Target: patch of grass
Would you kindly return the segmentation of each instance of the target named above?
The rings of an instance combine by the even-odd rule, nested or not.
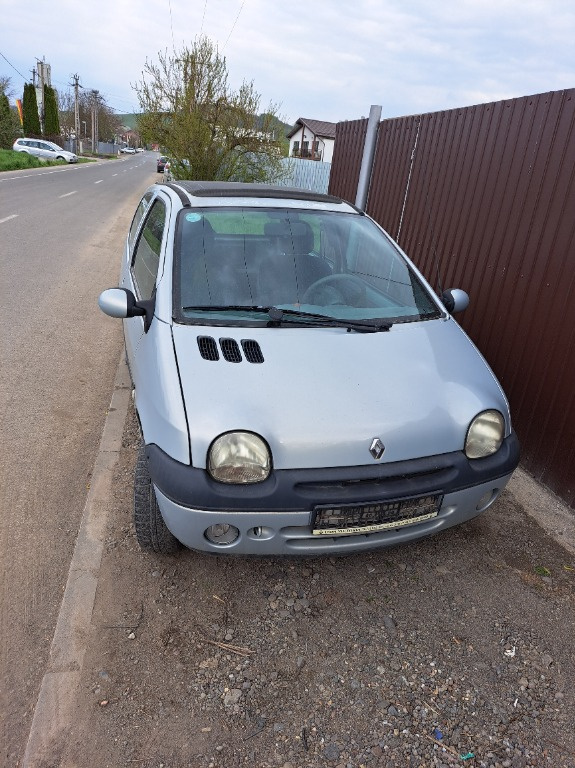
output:
[[[55,160],[44,160],[26,153],[0,149],[0,171],[9,171],[63,165],[67,165],[67,161]],[[78,156],[78,163],[96,162],[95,158]]]
[[[44,164],[36,157],[23,152],[16,152],[12,150],[4,150],[0,149],[0,171],[6,171],[41,167]]]

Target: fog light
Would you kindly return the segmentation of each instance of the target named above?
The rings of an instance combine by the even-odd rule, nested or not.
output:
[[[236,527],[223,523],[215,524],[205,530],[204,534],[208,541],[217,545],[225,545],[233,543],[239,536],[239,531]]]
[[[499,489],[496,488],[486,492],[480,499],[476,507],[476,510],[481,512],[486,510],[497,498],[499,494]]]

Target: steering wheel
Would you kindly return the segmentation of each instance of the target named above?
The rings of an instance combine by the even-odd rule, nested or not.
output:
[[[321,278],[310,285],[304,293],[301,299],[301,303],[306,304],[345,304],[351,306],[362,306],[358,302],[365,298],[365,282],[355,275],[342,273],[338,273]],[[320,300],[314,302],[314,297]],[[336,298],[341,299],[336,302]]]

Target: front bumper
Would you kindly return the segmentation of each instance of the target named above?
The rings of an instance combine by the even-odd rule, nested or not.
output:
[[[148,463],[159,506],[167,526],[184,545],[192,549],[229,554],[293,555],[341,554],[386,547],[418,539],[473,518],[489,507],[502,492],[519,461],[519,444],[513,432],[493,456],[470,462],[461,451],[420,459],[370,466],[275,471],[264,483],[242,486],[218,484],[206,472],[176,462],[154,445],[147,445]],[[400,528],[342,536],[313,535],[311,526],[314,508],[319,505],[338,505],[385,501],[437,493],[444,494],[438,516]],[[234,525],[239,531],[239,536],[231,545],[212,544],[203,534],[208,527],[217,524]]]

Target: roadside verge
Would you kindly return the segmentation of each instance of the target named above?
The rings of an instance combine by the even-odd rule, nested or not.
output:
[[[112,395],[95,463],[51,647],[47,669],[42,681],[22,764],[23,768],[33,768],[55,758],[60,752],[74,718],[73,713],[75,694],[81,674],[96,593],[108,519],[114,468],[118,460],[122,443],[122,435],[131,396],[131,384],[123,352],[117,371]]]

